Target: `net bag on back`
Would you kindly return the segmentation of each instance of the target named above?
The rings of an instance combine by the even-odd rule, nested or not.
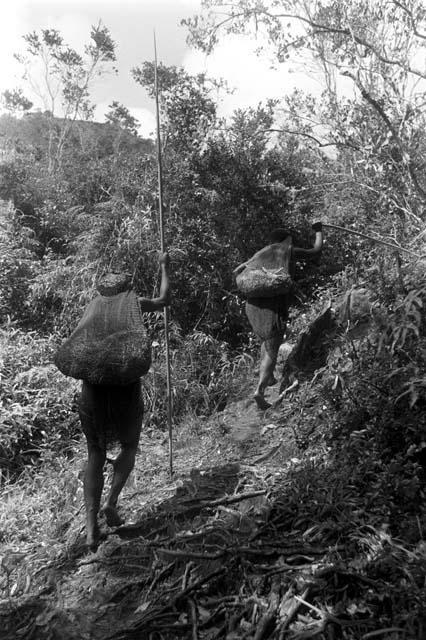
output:
[[[249,298],[275,297],[288,293],[292,285],[292,281],[289,270],[292,244],[291,236],[283,242],[272,244],[264,248],[255,254],[246,264],[244,269],[236,278],[236,283],[239,291]]]
[[[59,349],[55,356],[55,363],[59,370],[66,375],[98,385],[127,385],[147,373],[151,362],[151,346],[142,319],[142,315],[136,294],[131,290],[111,296],[98,296],[88,305],[81,320],[75,330]]]

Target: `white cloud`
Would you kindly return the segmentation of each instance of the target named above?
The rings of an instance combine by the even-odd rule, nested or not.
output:
[[[143,138],[155,137],[156,126],[155,115],[149,109],[129,106],[126,105],[131,115],[137,119],[139,124],[138,132]],[[98,122],[105,122],[105,114],[110,110],[109,106],[110,102],[106,103],[98,103],[95,108],[94,120]]]
[[[22,49],[21,38],[28,24],[26,20],[26,12],[23,3],[15,3],[5,4],[2,8],[2,16],[0,22],[0,58],[1,62],[0,71],[0,93],[8,88],[13,88],[20,85],[21,68],[19,64],[13,57],[13,53],[18,52]]]
[[[262,43],[244,36],[234,35],[224,38],[217,46],[209,57],[198,51],[191,51],[186,54],[183,65],[189,73],[205,72],[209,76],[226,80],[230,88],[235,90],[232,95],[224,96],[221,108],[221,115],[229,116],[235,108],[244,108],[250,106],[255,106],[260,102],[264,102],[270,98],[280,98],[297,88],[317,94],[321,91],[321,82],[319,77],[312,74],[312,69],[303,69],[300,63],[290,62],[279,64],[272,68],[272,64],[265,55],[260,56],[256,55],[256,49]]]
[[[89,38],[90,26],[103,16],[117,42],[119,75],[110,74],[96,79],[91,94],[93,101],[105,106],[114,99],[126,105],[142,122],[141,129],[146,136],[154,129],[154,109],[146,95],[130,78],[130,68],[139,58],[152,59],[152,35],[151,22],[163,25],[163,31],[170,34],[167,43],[161,42],[161,29],[158,30],[159,53],[166,51],[167,64],[182,64],[189,73],[205,72],[208,76],[225,79],[235,91],[230,96],[222,92],[219,115],[229,116],[235,109],[253,106],[270,98],[280,98],[289,93],[296,87],[318,94],[322,89],[320,73],[316,74],[299,60],[289,61],[273,69],[266,53],[257,57],[256,48],[265,43],[260,39],[235,34],[223,37],[211,55],[207,57],[201,52],[187,50],[182,62],[182,54],[185,49],[177,23],[176,7],[183,12],[196,13],[200,8],[200,0],[84,0],[15,0],[2,8],[2,19],[0,23],[0,93],[7,88],[23,86],[25,95],[33,101],[35,107],[45,108],[20,80],[20,66],[13,60],[12,53],[25,49],[22,34],[42,28],[57,28],[66,42],[80,52]],[[97,118],[103,119],[102,107],[97,106]],[[138,39],[135,35],[135,22],[137,26]]]
[[[149,110],[145,108],[135,107],[128,107],[131,115],[137,119],[139,123],[139,127],[138,131],[141,136],[146,138],[151,137],[155,137],[156,126],[156,122],[154,114]]]

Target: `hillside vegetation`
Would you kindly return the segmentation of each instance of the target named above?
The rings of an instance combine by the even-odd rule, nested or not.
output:
[[[267,32],[279,61],[295,42],[277,14],[279,7],[307,26],[296,45],[321,62],[328,74],[328,88],[319,99],[300,93],[237,112],[228,123],[217,117],[217,81],[159,65],[167,243],[171,259],[172,294],[170,343],[173,387],[175,474],[169,478],[166,430],[166,370],[162,315],[145,318],[153,343],[153,365],[142,381],[146,412],[137,465],[122,498],[126,524],[114,530],[101,525],[105,538],[95,554],[84,547],[82,472],[85,450],[75,405],[80,383],[64,377],[53,365],[53,352],[77,323],[102,271],[118,269],[131,273],[137,293],[152,297],[158,288],[157,168],[153,141],[140,139],[127,111],[115,103],[107,124],[94,123],[79,110],[60,118],[51,112],[2,115],[0,119],[0,458],[0,624],[4,638],[58,639],[282,639],[286,638],[422,640],[426,633],[426,506],[426,360],[425,129],[422,88],[426,73],[413,64],[424,47],[425,17],[419,2],[359,3],[287,3],[228,3],[229,20],[218,26],[215,1],[207,1],[203,18],[187,22],[192,42],[209,51],[226,28],[240,33],[254,24]],[[370,239],[328,227],[321,260],[298,267],[286,340],[277,369],[279,382],[269,393],[276,400],[295,375],[299,383],[264,413],[251,402],[260,348],[250,331],[232,275],[233,268],[265,244],[272,227],[290,227],[298,245],[309,246],[315,220],[365,234]],[[332,80],[339,68],[356,87],[352,98],[342,98]],[[148,62],[133,71],[134,79],[153,94],[153,65]],[[58,46],[50,31],[43,42],[46,47]]]

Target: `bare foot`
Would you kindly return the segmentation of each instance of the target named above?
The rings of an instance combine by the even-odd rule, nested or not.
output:
[[[86,545],[89,550],[93,552],[96,552],[101,542],[106,540],[107,536],[105,532],[101,532],[98,528],[94,531],[88,532],[86,536]]]
[[[97,524],[94,525],[87,528],[86,540],[86,544],[88,548],[92,551],[96,551],[99,545],[100,539],[100,533],[99,528]]]
[[[105,516],[106,522],[109,527],[116,527],[120,526],[124,524],[124,520],[120,517],[116,508],[107,504],[102,511]]]
[[[265,410],[271,407],[271,404],[267,402],[262,394],[258,393],[257,393],[253,396],[259,409],[264,410]]]

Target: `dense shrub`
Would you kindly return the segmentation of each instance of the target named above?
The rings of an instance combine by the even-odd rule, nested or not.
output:
[[[173,417],[178,422],[184,421],[190,416],[210,416],[213,412],[222,410],[228,402],[239,398],[246,393],[249,382],[248,375],[254,365],[250,354],[232,352],[226,342],[217,340],[197,330],[183,338],[174,334],[171,341],[171,357],[173,404]],[[147,418],[147,423],[164,429],[167,423],[166,372],[164,352],[164,333],[159,333],[159,341],[154,342],[153,364],[151,370],[143,379],[143,386],[150,414]]]
[[[57,343],[54,336],[43,338],[32,332],[19,329],[12,325],[5,324],[0,330],[0,464],[3,473],[15,474],[24,464],[36,462],[44,448],[56,452],[67,452],[72,446],[72,440],[77,432],[77,422],[73,406],[77,383],[63,377],[52,363],[52,355]]]

